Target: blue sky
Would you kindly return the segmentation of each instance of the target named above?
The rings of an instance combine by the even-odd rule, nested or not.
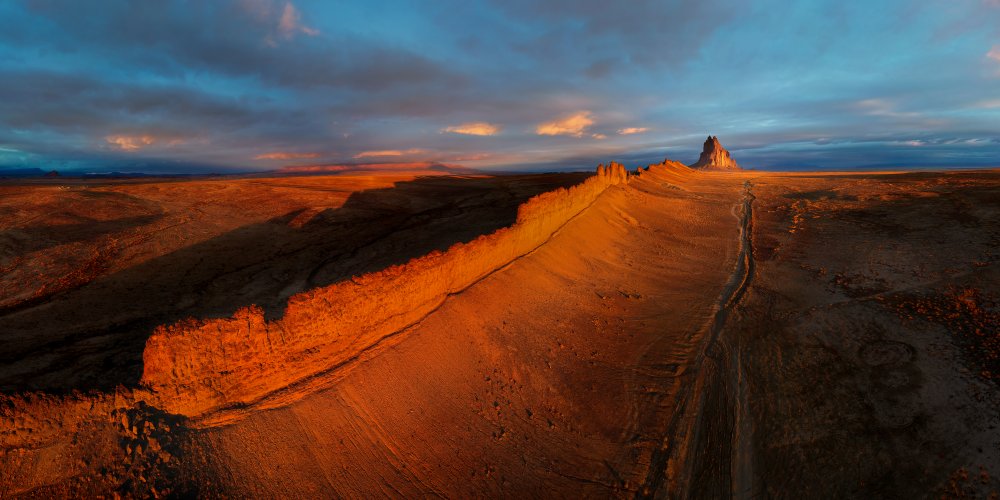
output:
[[[285,166],[430,161],[489,169],[588,169],[600,161],[619,160],[633,167],[669,158],[693,163],[706,134],[717,135],[743,166],[755,168],[848,168],[1000,165],[1000,0],[732,1],[461,0],[348,2],[311,0],[137,1],[14,0],[0,3],[0,169],[35,167],[60,170],[178,172],[267,170]]]

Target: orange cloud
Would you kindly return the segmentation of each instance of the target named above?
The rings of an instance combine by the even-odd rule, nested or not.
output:
[[[617,133],[620,135],[629,135],[645,133],[649,130],[647,127],[627,127],[618,130]]]
[[[399,156],[422,153],[424,151],[416,148],[403,151],[399,150],[384,150],[364,151],[353,156],[356,159],[374,157],[380,157]]]
[[[402,156],[404,153],[398,150],[378,150],[376,151],[365,151],[354,155],[354,158],[383,157],[386,156]]]
[[[559,135],[565,135],[581,137],[594,122],[592,115],[589,111],[581,111],[565,118],[540,124],[536,128],[537,135],[548,135],[552,136]]]
[[[592,138],[600,140],[606,139],[608,137],[604,134],[600,133],[596,133],[591,135]]]
[[[112,135],[105,138],[107,143],[123,151],[136,151],[152,144],[157,141],[152,136],[146,135],[137,136],[123,135]]]
[[[310,159],[319,157],[320,153],[304,153],[282,152],[273,152],[271,153],[261,154],[254,157],[253,160],[279,160],[302,159]]]
[[[501,128],[500,126],[484,122],[472,122],[454,126],[450,126],[442,130],[446,132],[469,135],[482,136],[493,136],[500,132]]]
[[[487,153],[474,153],[462,155],[455,156],[451,161],[480,161],[488,159],[493,157],[493,153]]]

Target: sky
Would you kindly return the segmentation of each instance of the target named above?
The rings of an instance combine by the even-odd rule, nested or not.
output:
[[[891,167],[1000,166],[1000,0],[759,0],[635,1],[579,0],[291,0],[6,0],[0,3],[0,170],[18,168],[90,172],[119,170],[170,173],[259,171],[299,165],[429,162],[497,170],[589,169],[601,161],[618,160],[631,167],[671,159],[693,164],[707,135],[716,135],[743,167],[767,169],[835,169]]]

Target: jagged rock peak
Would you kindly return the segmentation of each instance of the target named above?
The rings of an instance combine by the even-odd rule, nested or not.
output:
[[[628,178],[628,172],[622,164],[612,161],[606,167],[604,164],[600,164],[597,168],[597,176],[608,178],[614,182],[612,183],[627,182]]]
[[[702,152],[698,161],[690,166],[692,168],[711,170],[741,170],[739,166],[726,149],[722,147],[721,143],[716,136],[708,136],[704,144]]]

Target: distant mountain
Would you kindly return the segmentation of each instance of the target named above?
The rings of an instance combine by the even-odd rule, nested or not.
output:
[[[82,178],[96,178],[119,179],[125,179],[151,176],[152,175],[141,172],[127,172],[113,171],[111,172],[90,172],[82,174]],[[175,174],[169,176],[184,176],[184,174]]]
[[[729,152],[723,147],[716,136],[709,136],[703,146],[703,150],[698,161],[690,166],[692,168],[706,170],[721,170],[725,171],[732,170],[742,170],[731,156]]]
[[[46,172],[39,168],[4,168],[0,167],[0,178],[40,177],[46,174]]]

